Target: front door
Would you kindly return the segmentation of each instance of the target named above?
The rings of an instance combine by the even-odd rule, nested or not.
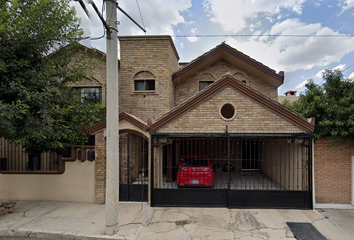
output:
[[[119,201],[147,201],[148,199],[148,155],[148,145],[147,141],[143,138],[134,134],[121,134],[119,139],[120,157],[119,169],[120,175],[120,186]]]

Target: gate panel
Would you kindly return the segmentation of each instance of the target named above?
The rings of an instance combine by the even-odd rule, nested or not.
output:
[[[153,199],[152,206],[158,206],[163,207],[161,206],[190,207],[227,207],[227,189],[194,189],[154,189],[152,199]]]
[[[121,134],[119,142],[120,144],[120,178],[119,201],[148,201],[148,186],[147,169],[148,153],[147,151],[148,147],[147,141],[141,137],[133,134]]]
[[[266,134],[262,135],[246,134],[241,135],[231,134],[152,134],[152,141],[151,157],[152,163],[152,206],[220,206],[247,208],[294,208],[307,209],[312,207],[311,178],[311,139],[310,135],[298,134],[274,135]],[[213,184],[211,186],[207,183],[212,179]],[[211,168],[214,173],[209,173]]]
[[[287,209],[310,209],[311,207],[310,202],[311,196],[310,192],[306,191],[278,191],[256,190],[230,190],[228,194],[229,198],[228,205],[231,208],[264,208]]]

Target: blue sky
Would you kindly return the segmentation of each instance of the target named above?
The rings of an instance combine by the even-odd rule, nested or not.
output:
[[[118,4],[123,9],[147,30],[147,35],[171,35],[180,57],[180,62],[189,62],[223,42],[233,47],[254,59],[277,71],[285,71],[285,78],[284,83],[277,92],[281,95],[288,90],[294,90],[300,93],[304,90],[304,85],[308,79],[313,79],[317,84],[323,81],[321,72],[327,68],[337,68],[342,70],[345,77],[354,78],[354,0],[247,0],[118,0]],[[91,13],[91,19],[87,18],[78,3],[72,3],[77,9],[85,35],[93,38],[102,36],[103,32],[102,24],[94,12],[92,7],[88,5],[88,9]],[[131,22],[128,18],[118,11],[119,31],[118,35],[145,35],[142,31]],[[105,52],[105,38],[97,40],[88,40],[82,41],[85,45],[96,48]],[[93,0],[101,11],[103,0]]]

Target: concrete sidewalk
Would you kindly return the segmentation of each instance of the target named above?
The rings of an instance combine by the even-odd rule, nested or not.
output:
[[[337,212],[331,212],[331,217],[327,218],[316,210],[285,210],[263,209],[238,209],[216,208],[151,208],[147,203],[120,203],[119,232],[112,236],[105,236],[105,206],[93,204],[53,202],[41,202],[19,201],[15,208],[15,213],[10,214],[0,217],[0,237],[25,236],[47,239],[136,239],[152,240],[165,239],[171,240],[178,239],[245,239],[249,240],[264,239],[295,239],[292,233],[287,226],[285,222],[305,222],[312,223],[320,233],[330,240],[346,240],[354,239],[353,231],[354,227],[354,210],[346,210],[346,214],[351,211],[347,221],[340,218]],[[336,222],[336,219],[341,219],[341,223]]]

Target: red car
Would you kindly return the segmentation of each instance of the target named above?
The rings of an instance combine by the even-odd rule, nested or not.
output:
[[[194,187],[211,187],[214,182],[214,170],[209,160],[207,155],[203,154],[189,154],[184,156],[178,168],[177,175],[177,183],[178,187],[187,187],[185,186]]]

